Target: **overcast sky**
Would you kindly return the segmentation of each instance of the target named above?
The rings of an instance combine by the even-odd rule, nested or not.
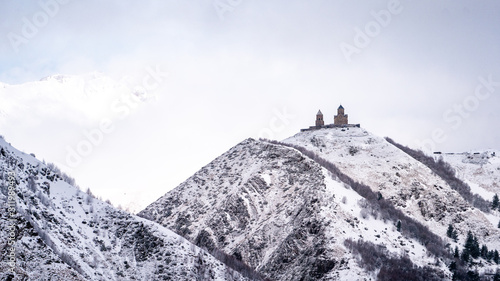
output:
[[[12,85],[25,83],[56,74],[79,75],[98,73],[122,82],[125,77],[139,86],[148,86],[147,97],[119,116],[112,116],[114,128],[76,167],[62,167],[75,177],[82,188],[90,187],[95,193],[137,211],[180,183],[214,158],[248,137],[283,139],[313,124],[318,108],[325,114],[325,123],[332,123],[337,108],[342,102],[351,123],[357,123],[376,135],[389,136],[401,143],[426,150],[453,151],[499,148],[500,72],[500,1],[249,1],[243,0],[189,1],[84,1],[70,0],[8,1],[1,2],[0,81]],[[75,147],[84,136],[83,131],[98,128],[103,119],[116,113],[96,105],[110,102],[111,97],[94,98],[95,104],[80,105],[65,97],[54,115],[38,97],[18,91],[18,102],[29,104],[22,113],[2,114],[1,134],[16,147],[46,160],[65,166],[66,147]],[[0,97],[0,111],[5,113],[12,96],[3,91]]]

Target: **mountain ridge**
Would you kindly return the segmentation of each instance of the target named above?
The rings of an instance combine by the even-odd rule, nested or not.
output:
[[[436,253],[442,252],[432,261],[422,262],[428,258],[411,249],[402,250],[409,245],[426,253],[425,246],[413,238],[401,236],[395,222],[389,223],[372,209],[372,215],[366,215],[366,204],[360,196],[352,193],[341,198],[335,198],[345,192],[345,182],[332,183],[329,178],[335,179],[328,171],[296,150],[251,139],[247,139],[218,157],[176,188],[159,199],[138,214],[173,229],[188,239],[203,247],[217,247],[242,259],[267,276],[279,280],[300,280],[301,276],[312,275],[304,268],[324,268],[323,272],[310,280],[320,280],[349,278],[349,273],[355,272],[360,279],[376,278],[376,274],[365,270],[354,254],[333,238],[345,241],[351,238],[341,233],[347,229],[360,233],[353,238],[363,239],[375,231],[384,231],[374,236],[373,243],[392,247],[399,250],[388,252],[401,258],[407,255],[411,261],[421,268],[427,266],[449,278],[452,274],[447,267],[453,258],[450,248],[461,246],[465,239],[465,229],[471,230],[490,248],[498,248],[499,231],[484,215],[473,208],[427,168],[381,138],[372,135],[361,128],[333,128],[299,133],[283,142],[308,148],[331,161],[343,172],[362,183],[368,178],[370,187],[404,214],[411,217],[438,237],[446,237],[446,227],[451,223],[460,231],[457,242],[446,238]],[[305,209],[309,219],[299,218],[301,228],[307,229],[311,237],[294,234],[290,216],[301,212],[293,211],[297,204],[305,206],[293,192],[286,192],[293,188],[298,193],[314,198]],[[311,262],[301,262],[300,257],[307,253],[314,259],[314,251],[304,241],[316,241],[313,245],[320,245],[327,267],[318,266]],[[342,216],[348,223],[344,225],[341,220],[329,218],[321,209],[325,208]],[[310,168],[304,168],[304,163],[316,170],[321,171],[322,176],[313,176],[320,182],[300,178],[309,178]],[[272,246],[267,236],[254,230],[266,228],[276,240]],[[274,217],[267,212],[256,212],[264,202],[271,207]],[[202,202],[200,198],[216,198],[232,207],[227,208],[216,201]],[[375,163],[380,166],[376,171],[361,173]],[[301,168],[300,172],[291,170],[286,163],[292,163]],[[441,201],[446,198],[454,200],[452,204],[443,205]],[[287,253],[291,250],[297,254],[299,258],[292,259]],[[392,225],[379,230],[372,224]],[[283,261],[294,265],[283,271]],[[228,236],[239,243],[224,243]],[[482,271],[491,271],[494,267],[491,263]],[[327,187],[313,190],[310,185]],[[276,226],[289,231],[279,233]],[[310,230],[311,224],[322,231]],[[352,210],[342,210],[344,205],[348,205]],[[365,157],[368,150],[368,156],[379,160],[375,161]],[[335,231],[331,230],[335,224],[340,228]],[[303,182],[298,186],[293,186],[293,182]],[[257,225],[251,226],[253,220],[258,221]],[[355,204],[342,202],[352,200]],[[463,216],[471,219],[464,222]],[[396,252],[408,253],[402,256]],[[393,240],[401,242],[394,245]]]
[[[117,209],[95,198],[90,191],[83,192],[67,182],[73,182],[59,171],[56,167],[42,163],[32,156],[21,152],[11,146],[1,138],[0,143],[0,175],[2,180],[0,188],[0,208],[5,210],[7,206],[7,196],[15,197],[16,205],[10,214],[3,212],[0,217],[0,245],[9,245],[12,241],[15,246],[15,263],[11,264],[7,254],[2,255],[0,260],[1,280],[173,280],[250,280],[225,265],[206,252],[169,230],[155,223]],[[15,174],[13,182],[6,183],[7,174]],[[15,219],[14,230],[10,230],[11,219]]]
[[[61,280],[256,280],[308,280],[391,280],[396,276],[413,276],[415,280],[467,279],[469,275],[494,274],[497,267],[500,231],[496,226],[500,217],[500,210],[482,210],[475,208],[462,194],[430,168],[387,140],[373,135],[362,128],[331,128],[298,133],[282,142],[246,139],[218,157],[135,216],[118,210],[94,197],[90,191],[84,192],[74,187],[74,181],[51,164],[46,165],[35,158],[14,148],[2,138],[0,142],[1,208],[5,209],[8,195],[7,176],[13,170],[16,174],[15,186],[17,202],[15,218],[17,226],[15,239],[18,253],[14,276],[9,274],[8,255],[3,255],[0,264],[4,278],[42,279],[52,275]],[[487,187],[491,182],[489,175],[497,168],[483,165],[498,163],[495,154],[489,154],[488,163],[477,163],[466,157],[464,165],[481,165],[481,174],[468,172],[469,166],[462,167],[460,177]],[[464,245],[462,256],[471,243],[483,244],[480,256],[472,255],[466,263],[454,253]],[[1,213],[2,244],[7,245],[9,218]],[[436,157],[425,158],[437,162],[442,161]],[[454,228],[454,234],[449,236],[449,227]]]

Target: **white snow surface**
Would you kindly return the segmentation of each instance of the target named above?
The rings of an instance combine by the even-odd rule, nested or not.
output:
[[[385,139],[374,135],[362,128],[332,128],[301,132],[283,141],[304,147],[336,165],[343,173],[369,186],[373,191],[381,193],[385,199],[389,199],[402,211],[414,218],[440,236],[446,239],[446,231],[449,224],[453,224],[459,233],[459,245],[462,245],[469,229],[480,238],[479,240],[491,249],[500,249],[500,230],[497,226],[500,215],[496,211],[489,214],[484,213],[473,207],[467,202],[443,180],[436,175],[427,167],[386,141]],[[485,182],[495,181],[494,166],[486,172],[482,173],[480,178]],[[493,162],[498,164],[497,157],[493,157]],[[468,171],[467,175],[476,174]],[[475,177],[470,177],[471,183]],[[455,245],[451,240],[450,244]]]
[[[16,224],[18,228],[18,235],[15,240],[17,256],[14,280],[180,280],[247,280],[204,251],[163,226],[117,209],[72,186],[63,180],[56,168],[47,166],[32,156],[19,151],[8,144],[4,139],[0,139],[0,147],[4,155],[0,155],[0,173],[3,179],[0,196],[1,209],[5,209],[8,193],[6,181],[8,172],[15,172],[17,182],[16,189]],[[1,227],[0,244],[6,245],[8,218],[3,211],[0,218]],[[5,279],[9,266],[4,258],[0,262],[1,280]]]
[[[249,139],[239,144],[210,163],[175,189],[171,191],[144,210],[138,215],[149,218],[181,233],[191,241],[204,241],[209,247],[212,243],[228,254],[238,253],[246,263],[264,273],[274,280],[298,280],[313,267],[301,253],[289,256],[288,248],[307,249],[323,248],[324,254],[309,258],[311,262],[318,260],[334,259],[337,266],[324,276],[324,280],[337,279],[342,276],[355,276],[361,280],[373,278],[372,273],[366,272],[360,267],[343,244],[345,238],[365,232],[357,227],[358,223],[352,215],[343,211],[337,202],[334,190],[344,187],[338,182],[325,180],[326,172],[315,163],[294,150]],[[277,261],[282,259],[290,259],[285,267]],[[309,171],[296,174],[302,165]],[[309,233],[317,231],[321,233],[316,235]]]
[[[403,236],[396,228],[394,222],[381,220],[377,215],[363,214],[364,199],[348,186],[334,178],[327,170],[292,148],[249,139],[237,145],[204,167],[183,183],[138,214],[158,222],[182,234],[190,240],[217,247],[230,254],[240,255],[245,262],[276,280],[300,280],[314,265],[314,259],[336,260],[336,266],[319,280],[376,280],[376,272],[368,272],[361,267],[358,259],[344,245],[345,239],[363,239],[386,249],[394,256],[407,256],[417,266],[430,266],[449,274],[444,262],[436,267],[436,261],[420,242]],[[498,232],[481,212],[474,210],[453,190],[446,190],[446,184],[425,167],[381,138],[375,137],[364,130],[352,129],[344,131],[333,129],[301,133],[285,141],[290,143],[299,144],[317,152],[340,167],[352,177],[376,187],[386,198],[390,198],[406,214],[417,219],[441,237],[445,237],[446,227],[457,218],[443,210],[434,210],[437,200],[448,198],[444,203],[471,219],[457,222],[455,226],[479,225],[474,231],[488,230],[493,237],[481,236],[488,245],[494,245],[499,237]],[[309,257],[311,263],[303,262],[303,254],[321,248],[324,254]],[[425,199],[427,213],[423,215],[417,203]],[[352,157],[348,149],[349,144],[359,149]],[[287,267],[280,265],[282,260],[287,260]],[[451,246],[460,245],[450,240]],[[409,183],[409,188],[402,187]]]
[[[500,194],[500,150],[480,150],[482,151],[458,153],[444,153],[434,156],[437,158],[441,158],[455,169],[457,177],[461,179],[469,185],[472,191],[487,200],[491,200],[495,193]]]
[[[3,183],[0,194],[2,205],[6,200],[6,173],[15,170],[17,181],[17,217],[20,235],[17,244],[22,257],[18,262],[16,280],[40,280],[52,277],[58,280],[154,280],[162,278],[169,280],[220,280],[247,280],[189,242],[194,242],[208,248],[215,246],[230,255],[239,256],[248,264],[276,280],[298,280],[302,277],[318,273],[315,269],[326,264],[334,265],[319,278],[323,280],[375,280],[377,272],[368,272],[361,266],[360,261],[344,244],[345,239],[363,239],[386,249],[394,256],[407,256],[416,266],[429,266],[449,274],[445,264],[437,262],[418,241],[402,236],[392,221],[383,221],[377,215],[366,211],[364,199],[347,185],[341,182],[317,163],[292,148],[249,139],[237,145],[204,167],[183,183],[149,206],[137,216],[118,210],[65,182],[57,168],[49,167],[32,156],[17,150],[1,138],[0,145],[6,155],[0,155]],[[343,173],[371,187],[404,213],[413,218],[450,243],[450,247],[462,247],[467,231],[471,230],[490,249],[500,249],[500,232],[497,226],[500,215],[497,211],[486,214],[473,207],[428,168],[383,139],[360,128],[333,128],[298,133],[284,141],[308,149],[336,165]],[[487,161],[460,156],[443,156],[457,171],[457,175],[471,185],[472,191],[486,197],[497,191],[496,170],[500,162],[489,150]],[[448,224],[454,225],[459,234],[458,244],[445,236]],[[3,212],[0,218],[3,244],[6,238],[7,217]],[[7,264],[0,260],[0,270],[6,273]],[[481,272],[496,266],[484,263]],[[34,181],[34,186],[30,186],[30,176]]]

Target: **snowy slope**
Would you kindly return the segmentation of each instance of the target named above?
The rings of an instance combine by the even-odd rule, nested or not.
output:
[[[107,198],[113,198],[113,202],[133,211],[138,211],[137,206],[142,206],[156,198],[151,198],[129,180],[121,180],[121,173],[147,173],[152,169],[142,168],[122,168],[118,173],[116,169],[106,169],[110,166],[120,165],[121,161],[117,160],[129,146],[145,140],[140,136],[152,134],[150,130],[145,129],[140,133],[131,134],[128,129],[134,130],[135,125],[151,117],[145,108],[154,104],[162,90],[156,76],[150,76],[150,67],[145,72],[136,76],[110,77],[97,72],[77,75],[53,75],[36,81],[13,85],[3,84],[0,88],[0,134],[5,136],[23,151],[33,152],[41,159],[45,159],[57,164],[63,171],[79,178],[79,183],[86,187],[91,186],[94,190],[98,190],[98,195]],[[164,153],[164,149],[156,150],[149,146],[149,153],[137,153],[136,158],[151,153]],[[150,177],[148,185],[153,185],[155,181],[162,180],[160,176],[157,178]],[[112,187],[115,183],[128,192],[120,192],[117,187]],[[100,174],[102,170],[107,170],[105,174]],[[37,141],[32,141],[35,135]]]
[[[360,266],[359,262],[344,245],[346,238],[363,239],[385,248],[395,256],[407,255],[415,265],[422,266],[434,263],[434,258],[429,257],[423,245],[416,241],[403,237],[392,222],[380,220],[369,215],[361,216],[363,200],[356,192],[334,178],[323,168],[294,149],[279,145],[248,139],[237,145],[210,163],[180,185],[143,210],[139,215],[157,222],[174,230],[198,245],[209,248],[218,248],[241,259],[274,280],[352,280],[375,279],[376,273],[367,271]],[[447,269],[438,267],[448,275]]]
[[[457,192],[453,190],[440,178],[428,168],[382,138],[374,135],[361,128],[332,128],[301,132],[283,142],[301,146],[315,152],[320,156],[335,164],[343,172],[353,178],[371,187],[373,191],[379,192],[401,210],[432,230],[437,235],[445,238],[448,225],[453,224],[459,233],[459,244],[463,244],[467,231],[471,230],[479,237],[481,242],[494,249],[500,249],[500,230],[495,225],[500,217],[496,214],[496,219],[492,219],[492,215],[483,213],[466,202]]]
[[[500,151],[496,150],[486,150],[488,151],[459,153],[445,153],[434,156],[438,158],[442,157],[444,161],[448,162],[455,170],[458,177],[467,183],[471,188],[472,192],[477,194],[487,200],[491,200],[495,193],[500,194]]]
[[[119,210],[81,191],[64,181],[57,170],[42,163],[33,157],[17,150],[0,138],[0,162],[2,181],[0,197],[1,209],[5,211],[8,193],[7,173],[15,172],[17,181],[15,191],[17,203],[15,215],[16,234],[15,239],[17,255],[14,280],[247,280],[238,273],[228,268],[205,251],[200,249],[173,232],[157,224]],[[7,230],[9,216],[3,211],[0,220],[0,245],[7,245],[8,239]],[[0,261],[1,280],[7,280],[9,266],[7,256],[3,254]]]

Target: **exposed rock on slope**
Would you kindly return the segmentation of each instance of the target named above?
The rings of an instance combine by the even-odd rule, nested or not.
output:
[[[321,130],[299,133],[285,140],[284,142],[304,147],[315,152],[322,157],[333,163],[344,173],[355,179],[368,185],[375,191],[381,193],[383,197],[390,200],[396,206],[442,237],[446,236],[446,230],[449,224],[453,224],[459,233],[459,240],[462,244],[468,230],[472,230],[488,247],[500,249],[500,229],[496,228],[497,219],[474,208],[445,182],[428,168],[382,138],[373,135],[361,128],[334,128],[336,129]]]
[[[198,245],[209,249],[218,248],[241,259],[274,280],[353,280],[373,278],[375,273],[365,271],[356,259],[344,245],[344,241],[349,238],[357,239],[362,238],[386,248],[395,256],[407,253],[414,264],[422,266],[435,261],[427,256],[425,249],[419,242],[401,236],[392,222],[379,220],[369,215],[363,215],[363,199],[347,186],[333,179],[325,169],[296,150],[286,147],[248,139],[234,147],[203,168],[179,186],[138,214],[173,229]]]
[[[9,191],[8,173],[14,172],[16,181],[12,184],[17,204],[14,214],[16,259],[14,275],[10,275],[9,257],[2,251],[0,262],[1,280],[166,280],[248,280],[230,269],[210,255],[171,231],[157,224],[119,210],[81,191],[64,181],[56,168],[43,164],[31,156],[18,151],[0,138],[0,160],[2,184],[0,190],[0,209],[7,210],[7,198]],[[0,218],[0,244],[3,249],[8,249],[10,216],[3,212]]]

